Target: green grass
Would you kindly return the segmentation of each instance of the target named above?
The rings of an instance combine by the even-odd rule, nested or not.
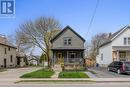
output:
[[[89,78],[89,76],[82,72],[60,72],[59,77],[60,78]]]
[[[29,73],[23,75],[19,78],[50,78],[54,73],[54,72],[48,69],[42,69]]]
[[[22,80],[14,83],[23,83],[34,82],[38,83],[36,82],[40,83],[38,82],[43,83],[83,83],[92,82],[96,82],[92,80]]]

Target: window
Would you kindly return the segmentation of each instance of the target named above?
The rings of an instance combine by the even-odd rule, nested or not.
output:
[[[64,45],[71,45],[71,37],[64,37]]]
[[[124,45],[130,45],[130,37],[128,37],[126,38],[125,36],[124,41]]]
[[[8,51],[10,51],[10,47],[8,47]]]
[[[13,57],[14,56],[10,55],[10,62],[13,62]]]
[[[128,45],[130,45],[130,38],[128,38]]]
[[[68,53],[68,57],[71,58],[77,58],[76,54],[77,53],[72,51]]]
[[[128,44],[127,43],[127,38],[124,38],[124,45]]]
[[[7,49],[5,47],[5,54],[7,54]]]
[[[101,59],[103,62],[103,54],[101,54]]]
[[[124,51],[120,52],[119,53],[119,57],[121,61],[125,61],[126,59],[126,52]]]

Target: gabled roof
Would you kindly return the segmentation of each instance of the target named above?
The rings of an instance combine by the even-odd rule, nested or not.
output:
[[[104,46],[110,43],[123,32],[127,29],[130,28],[130,26],[126,26],[122,28],[116,32],[112,34],[109,38],[109,40],[102,44],[100,47]]]
[[[0,35],[0,45],[1,45],[13,48],[17,49],[13,44],[9,42],[5,36]]]
[[[12,44],[10,43],[5,43],[7,44],[3,43],[5,44],[1,43],[0,44],[1,45],[3,45],[9,47],[16,49],[18,48],[16,47]]]
[[[54,37],[51,41],[52,42],[56,39],[61,35],[68,29],[70,30],[75,34],[83,41],[85,42],[85,39],[82,37],[69,26],[67,26],[55,36]]]

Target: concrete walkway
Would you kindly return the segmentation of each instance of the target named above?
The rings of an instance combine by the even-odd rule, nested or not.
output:
[[[61,72],[55,72],[54,75],[53,74],[51,78],[54,79],[58,79],[59,73]]]
[[[91,78],[97,78],[96,75],[95,75],[90,72],[83,72],[85,73]]]
[[[0,73],[0,79],[16,79],[20,77],[22,75],[26,73],[28,73],[39,69],[43,67],[27,67],[25,68],[17,68],[11,69],[7,69],[7,71],[1,72]]]
[[[13,83],[20,80],[20,78],[19,77],[24,74],[27,73],[37,70],[43,68],[41,67],[28,67],[24,68],[17,68],[11,69],[7,69],[7,71],[1,72],[0,73],[0,84],[6,83],[5,84],[9,83]]]

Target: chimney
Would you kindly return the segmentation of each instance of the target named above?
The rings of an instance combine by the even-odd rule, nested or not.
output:
[[[6,36],[5,35],[1,35],[0,33],[0,43],[5,44],[6,44]]]
[[[108,37],[111,37],[112,33],[110,33],[109,32]]]

